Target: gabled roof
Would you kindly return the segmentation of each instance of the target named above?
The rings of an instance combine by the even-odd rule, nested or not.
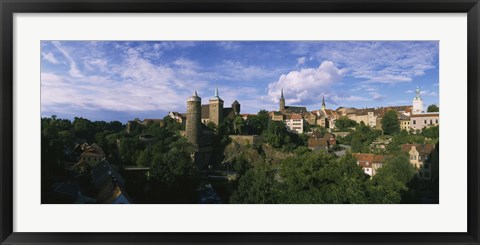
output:
[[[424,155],[422,156],[428,155],[433,151],[434,147],[434,145],[432,144],[403,144],[402,147],[402,151],[404,152],[408,152],[411,150],[412,146],[415,146],[416,150],[418,151],[420,155]]]
[[[356,153],[352,155],[357,159],[357,161],[360,163],[364,162],[375,163],[382,163],[385,161],[385,157],[384,155],[380,155],[363,153]]]
[[[299,114],[289,114],[291,115],[286,115],[286,119],[303,119],[303,117]]]
[[[401,120],[408,120],[411,118],[407,116],[402,113],[398,112],[397,115],[398,113],[398,119]]]
[[[125,180],[123,178],[118,172],[118,171],[111,166],[107,161],[103,161],[92,168],[92,179],[95,189],[99,189],[100,187],[104,185],[105,181],[107,181],[109,177],[114,177],[117,181],[123,185],[125,184]]]
[[[293,113],[297,113],[302,114],[307,111],[306,107],[292,106],[285,106],[285,109],[283,109],[287,112]]]

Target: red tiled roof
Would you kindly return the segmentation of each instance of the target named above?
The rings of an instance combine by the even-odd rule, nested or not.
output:
[[[297,114],[293,114],[289,117],[292,119],[303,119],[303,117],[301,115]]]
[[[363,153],[357,153],[352,155],[355,157],[361,164],[361,162],[378,163],[383,163],[385,159],[385,157],[384,155],[380,155]]]

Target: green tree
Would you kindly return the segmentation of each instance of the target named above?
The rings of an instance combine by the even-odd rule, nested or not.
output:
[[[340,130],[345,130],[349,128],[355,127],[357,124],[356,122],[352,120],[345,116],[343,116],[341,117],[335,121],[335,127],[336,127]]]
[[[291,139],[288,131],[285,124],[281,121],[270,121],[267,128],[263,133],[262,135],[266,143],[267,143],[271,146],[276,148],[280,148],[287,143],[291,142]]]
[[[438,139],[439,137],[439,126],[431,126],[433,127],[429,127],[422,130],[422,135],[426,137],[426,138],[433,139]]]
[[[382,123],[382,128],[384,133],[390,135],[397,133],[400,131],[400,121],[399,123],[397,112],[393,110],[390,110],[385,113],[381,123]]]
[[[241,116],[237,116],[234,120],[233,122],[234,128],[235,133],[242,135],[245,131],[246,122],[245,121]]]
[[[416,173],[416,171],[410,163],[406,154],[399,154],[392,158],[386,160],[383,167],[379,169],[376,175],[372,179],[371,185],[368,188],[370,203],[400,203],[402,200],[402,194],[408,191],[408,183],[412,180]]]
[[[427,109],[427,112],[439,112],[439,107],[437,105],[433,104],[431,105],[429,105]]]
[[[237,189],[230,198],[230,203],[258,204],[270,204],[279,203],[278,200],[276,187],[277,183],[275,180],[275,171],[270,165],[264,164],[260,164],[250,169],[239,179],[239,184]]]
[[[281,203],[364,203],[367,201],[365,197],[365,185],[366,179],[364,174],[360,167],[356,164],[356,160],[349,154],[341,158],[337,159],[328,153],[320,152],[311,152],[298,156],[292,157],[282,161],[280,168],[280,179],[279,196]]]

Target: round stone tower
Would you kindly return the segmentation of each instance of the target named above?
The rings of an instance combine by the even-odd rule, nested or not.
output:
[[[236,99],[232,104],[232,108],[235,115],[238,116],[240,113],[240,104]]]
[[[186,127],[186,135],[189,142],[195,145],[199,144],[200,137],[201,119],[201,98],[198,96],[196,90],[194,94],[194,95],[188,98],[187,100],[187,104]]]

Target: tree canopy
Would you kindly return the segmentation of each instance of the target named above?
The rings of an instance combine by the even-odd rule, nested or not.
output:
[[[433,104],[431,105],[429,105],[427,109],[427,112],[439,112],[439,107],[437,105]]]
[[[381,122],[382,124],[382,129],[384,133],[384,134],[391,135],[400,131],[400,121],[399,123],[397,112],[393,110],[388,110],[384,115]]]

